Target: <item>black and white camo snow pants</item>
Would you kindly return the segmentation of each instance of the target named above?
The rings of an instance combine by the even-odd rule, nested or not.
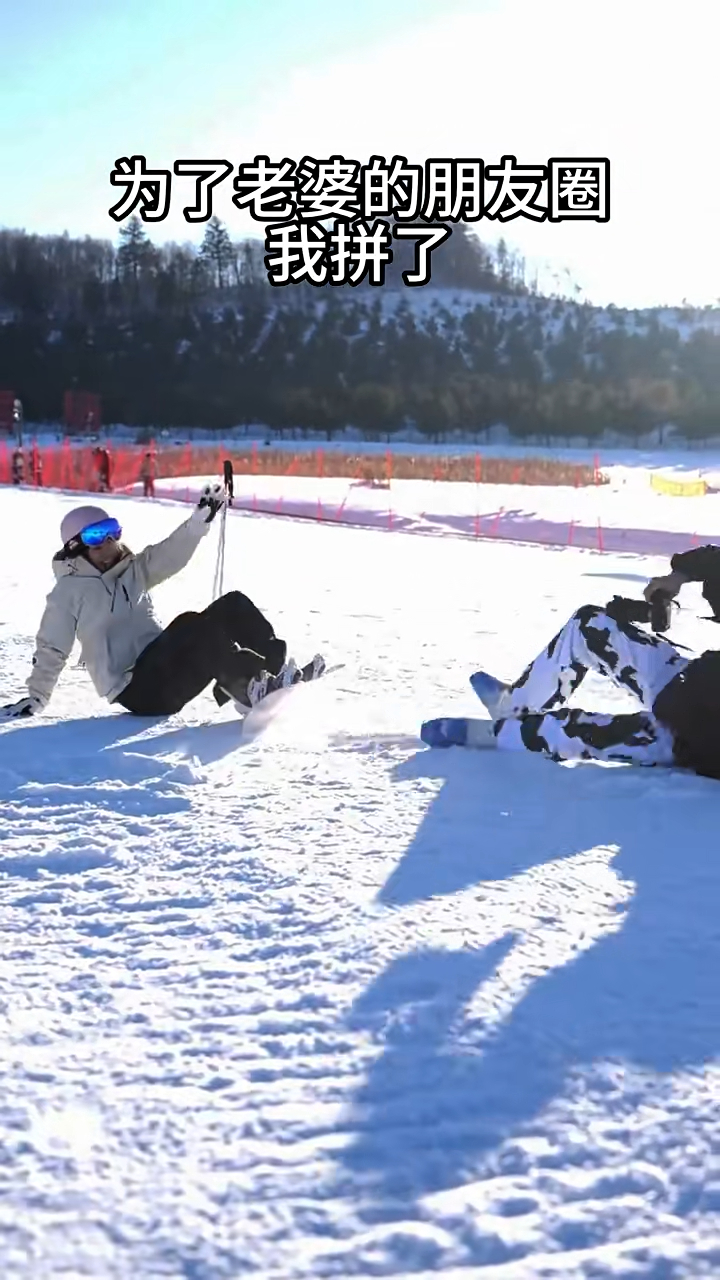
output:
[[[498,749],[539,751],[556,761],[586,759],[629,762],[641,765],[669,765],[674,762],[672,733],[654,717],[652,709],[659,692],[689,663],[669,641],[628,621],[617,621],[598,606],[582,606],[512,686],[512,705],[495,727]],[[609,678],[615,685],[633,693],[642,705],[638,712],[626,714],[608,714],[571,709],[565,705],[590,670]]]

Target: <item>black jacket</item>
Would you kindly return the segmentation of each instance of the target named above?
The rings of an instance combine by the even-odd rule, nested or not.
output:
[[[657,718],[671,730],[674,736],[674,753],[679,765],[691,768],[699,774],[720,780],[720,651],[708,650],[692,662],[661,691],[654,703],[653,711]],[[720,622],[720,546],[708,545],[672,556],[670,567],[692,581],[703,582],[703,595],[713,611],[713,616]]]
[[[702,595],[712,609],[714,618],[720,622],[720,546],[706,545],[673,556],[670,562],[672,570],[678,572],[691,581],[704,583]]]

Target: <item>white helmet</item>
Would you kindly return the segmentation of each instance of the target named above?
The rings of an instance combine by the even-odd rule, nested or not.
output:
[[[108,513],[100,507],[87,505],[75,508],[66,514],[61,523],[61,538],[64,547],[72,539],[78,536],[81,531],[89,525],[98,522],[109,519]]]

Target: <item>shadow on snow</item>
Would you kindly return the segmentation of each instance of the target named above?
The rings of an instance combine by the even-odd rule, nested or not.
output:
[[[243,735],[242,722],[237,718],[216,723],[189,724],[173,717],[138,717],[125,712],[113,712],[105,715],[46,723],[40,722],[11,722],[0,730],[0,779],[54,783],[66,781],[88,782],[117,780],[124,783],[133,772],[132,760],[162,761],[164,755],[196,761],[202,765],[214,763],[253,740],[251,734]],[[161,733],[151,731],[167,726]]]
[[[481,882],[504,880],[536,866],[600,846],[618,846],[611,868],[635,888],[618,932],[601,936],[588,950],[535,978],[496,1032],[484,1041],[465,1012],[471,999],[520,935],[509,930],[482,949],[468,950],[423,949],[395,960],[356,1002],[349,1017],[353,1027],[373,1030],[384,1047],[355,1100],[357,1139],[339,1156],[347,1171],[375,1188],[375,1209],[368,1205],[367,1216],[391,1217],[412,1199],[466,1181],[505,1139],[532,1131],[533,1122],[581,1069],[600,1093],[630,1086],[611,1082],[603,1063],[634,1064],[632,1089],[652,1089],[658,1074],[703,1066],[716,1056],[720,1042],[720,960],[718,822],[720,815],[720,784],[677,772],[589,766],[568,769],[529,755],[421,751],[395,769],[396,780],[439,777],[445,781],[402,860],[380,892],[378,900],[391,908],[456,892]]]

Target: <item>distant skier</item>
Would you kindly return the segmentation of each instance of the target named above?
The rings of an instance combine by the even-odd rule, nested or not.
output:
[[[105,448],[97,447],[93,452],[97,474],[97,488],[99,492],[111,492],[111,461],[109,451]]]
[[[420,736],[431,746],[472,745],[538,752],[556,761],[584,759],[686,767],[701,775],[720,780],[720,651],[708,650],[696,659],[685,655],[663,636],[642,629],[639,623],[651,621],[651,600],[660,592],[673,599],[686,581],[703,581],[705,598],[712,604],[715,621],[720,621],[720,547],[706,546],[672,557],[671,574],[653,579],[645,590],[645,601],[630,601],[617,597],[604,608],[583,605],[516,681],[508,685],[481,670],[471,677],[471,685],[490,713],[491,721],[446,718],[425,722]],[[567,707],[566,703],[590,669],[636,697],[642,706],[638,712],[613,715]]]
[[[140,475],[143,485],[143,496],[146,498],[155,498],[155,493],[154,483],[156,476],[156,463],[155,456],[152,452],[148,451],[144,456],[140,471]]]
[[[17,485],[24,484],[25,480],[25,457],[22,449],[19,447],[14,450],[12,457],[12,484]]]
[[[81,658],[99,695],[138,715],[173,715],[215,680],[214,695],[219,706],[231,699],[251,707],[254,683],[266,688],[270,677],[284,683],[283,673],[296,666],[291,660],[286,664],[286,644],[248,597],[235,590],[222,596],[202,612],[184,611],[163,630],[155,615],[149,590],[185,568],[225,500],[223,484],[206,485],[192,515],[164,540],[135,554],[121,541],[122,528],[102,507],[85,506],[72,509],[61,522],[62,549],[53,557],[52,565],[57,581],[49,595],[39,629],[31,674],[27,680],[28,696],[0,710],[0,718],[26,717],[45,709],[77,637],[81,643]]]

